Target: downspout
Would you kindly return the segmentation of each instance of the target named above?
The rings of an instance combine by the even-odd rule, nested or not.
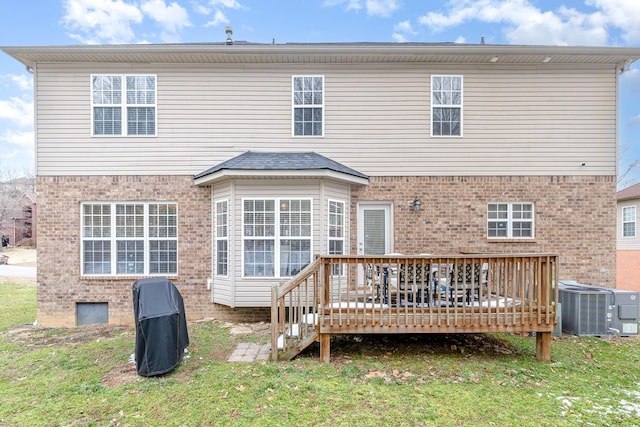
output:
[[[35,66],[37,69],[37,63],[33,63],[34,66],[25,65],[25,70],[33,76],[33,97],[34,119],[33,123],[34,137],[34,168],[33,172],[35,177],[37,177],[37,159],[38,155],[37,142],[37,129],[36,125],[37,121],[37,104],[36,89],[37,85],[36,81]]]

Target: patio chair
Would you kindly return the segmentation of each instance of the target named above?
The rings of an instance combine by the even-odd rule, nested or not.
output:
[[[406,297],[406,303],[426,304],[430,303],[433,287],[431,271],[431,265],[427,263],[405,263],[399,265],[398,280],[398,292],[401,298]]]
[[[448,285],[449,291],[449,301],[451,305],[464,301],[467,305],[471,305],[472,296],[479,298],[480,287],[482,283],[482,271],[480,263],[456,263],[451,270],[450,281]]]

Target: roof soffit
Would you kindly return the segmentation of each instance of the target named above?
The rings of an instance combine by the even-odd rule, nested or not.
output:
[[[213,43],[205,44],[129,45],[1,47],[5,52],[31,68],[38,62],[51,63],[159,63],[226,64],[249,63],[333,63],[337,64],[380,63],[449,63],[472,64],[610,64],[621,67],[640,58],[640,48],[605,47],[532,46],[486,45],[395,43],[296,44],[237,44],[231,45]]]

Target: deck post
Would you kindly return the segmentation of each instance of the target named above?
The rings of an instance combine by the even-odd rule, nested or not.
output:
[[[278,361],[278,350],[277,346],[279,329],[278,326],[278,285],[273,285],[271,292],[271,361]]]
[[[328,363],[330,360],[330,334],[326,333],[319,333],[320,353],[320,363]]]
[[[536,352],[538,361],[546,362],[550,361],[551,357],[551,332],[536,332]]]

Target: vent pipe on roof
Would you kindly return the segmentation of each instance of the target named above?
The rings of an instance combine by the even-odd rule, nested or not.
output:
[[[231,26],[227,26],[225,29],[226,37],[227,35],[226,43],[227,45],[231,45],[233,44],[233,40],[232,37],[233,31]]]

